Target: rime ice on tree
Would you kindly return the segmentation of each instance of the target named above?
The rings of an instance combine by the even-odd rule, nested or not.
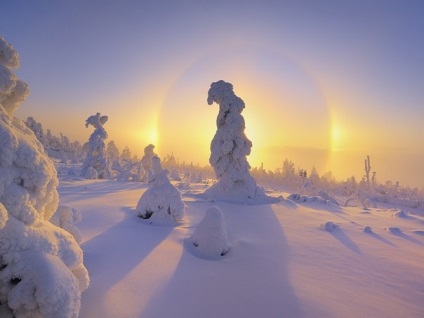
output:
[[[87,156],[83,165],[81,175],[84,177],[91,179],[110,179],[112,175],[111,172],[109,161],[107,157],[104,141],[108,136],[103,126],[108,120],[108,116],[102,116],[98,113],[89,117],[86,121],[86,127],[92,125],[95,129],[89,139]]]
[[[152,166],[153,174],[150,180],[149,179],[150,186],[142,195],[137,205],[136,210],[139,217],[143,219],[149,219],[149,223],[157,223],[162,224],[173,223],[181,221],[185,213],[185,208],[181,198],[180,192],[170,182],[167,175],[167,171],[162,168],[160,160],[156,155],[152,159]]]
[[[265,195],[263,189],[257,186],[255,180],[249,173],[250,166],[246,158],[251,152],[252,143],[246,136],[244,132],[245,128],[245,122],[241,113],[245,106],[243,100],[234,94],[232,84],[220,80],[220,81],[212,83],[208,93],[208,104],[210,105],[215,102],[219,105],[219,112],[216,123],[217,125],[217,131],[211,143],[211,155],[209,160],[214,169],[218,183],[205,191],[205,195],[211,199],[258,203],[264,200],[271,199]]]
[[[57,209],[59,200],[57,189],[58,182],[56,170],[52,162],[45,153],[43,147],[34,134],[23,122],[14,116],[15,111],[28,92],[27,85],[17,79],[12,70],[19,66],[18,53],[0,36],[0,312],[3,317],[77,317],[80,309],[81,292],[87,288],[89,280],[87,271],[83,264],[83,256],[82,251],[72,235],[68,232],[52,224],[49,220]]]
[[[141,160],[141,167],[140,180],[145,182],[148,181],[153,172],[152,171],[152,158],[157,155],[154,152],[155,145],[150,144],[144,148],[144,154]]]

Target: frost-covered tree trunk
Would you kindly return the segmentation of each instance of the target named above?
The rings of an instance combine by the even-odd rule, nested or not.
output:
[[[108,120],[108,116],[102,116],[98,113],[89,117],[86,121],[86,127],[91,125],[96,129],[89,138],[88,147],[88,151],[82,169],[81,176],[91,179],[111,179],[112,175],[109,161],[107,155],[105,147],[105,140],[108,136],[103,126]]]
[[[39,142],[33,132],[20,120],[14,116],[15,110],[28,93],[27,85],[17,79],[12,70],[20,65],[17,52],[0,36],[0,312],[2,317],[79,317],[81,293],[88,287],[89,280],[87,271],[83,263],[82,251],[72,235],[63,229],[54,225],[49,221],[58,207],[59,198],[57,190],[58,181],[55,167],[44,151],[43,145]]]
[[[371,169],[370,162],[370,158],[368,154],[367,157],[364,162],[365,172],[365,176],[368,189],[370,189],[370,173]]]
[[[232,84],[222,81],[212,83],[208,93],[208,105],[215,103],[219,104],[219,111],[216,123],[217,125],[217,131],[211,143],[211,150],[210,163],[214,169],[218,183],[205,191],[205,194],[212,199],[236,201],[247,201],[256,200],[260,197],[266,198],[263,189],[258,187],[254,179],[249,172],[250,166],[246,158],[251,153],[252,143],[245,135],[245,122],[241,113],[245,106],[243,100],[234,94]]]

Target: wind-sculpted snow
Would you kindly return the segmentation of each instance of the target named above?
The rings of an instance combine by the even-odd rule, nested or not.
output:
[[[217,131],[211,143],[211,153],[209,161],[214,169],[218,181],[219,182],[204,192],[208,199],[241,202],[266,202],[268,198],[265,194],[263,189],[257,186],[256,182],[249,172],[250,166],[246,157],[251,153],[252,143],[245,135],[245,122],[241,113],[245,106],[243,100],[234,94],[232,84],[221,80],[212,84],[208,92],[208,97],[207,101],[209,105],[216,103],[219,105],[219,111],[216,122],[217,126]]]
[[[185,214],[185,207],[178,189],[170,183],[167,175],[167,171],[163,170],[159,158],[156,156],[152,158],[152,168],[153,174],[149,182],[150,184],[149,188],[145,191],[139,200],[136,209],[138,216],[143,219],[148,219],[149,223],[156,224],[174,224],[181,221]]]
[[[197,257],[208,259],[216,259],[227,254],[229,248],[229,244],[224,220],[222,212],[219,208],[214,206],[208,209],[204,218],[199,224],[194,232],[188,240],[191,245],[190,248]]]
[[[14,116],[14,111],[26,94],[21,88],[26,86],[16,79],[9,67],[15,67],[19,65],[17,54],[11,51],[12,47],[0,36],[0,192],[0,312],[3,317],[77,317],[79,312],[81,292],[87,288],[89,281],[88,274],[83,264],[83,254],[78,244],[70,233],[52,224],[49,220],[57,209],[59,200],[57,189],[58,183],[56,170],[52,162],[45,153],[43,147],[29,128],[20,120]]]

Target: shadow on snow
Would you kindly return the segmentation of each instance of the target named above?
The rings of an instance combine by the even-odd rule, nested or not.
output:
[[[300,305],[290,281],[288,272],[289,268],[290,252],[284,232],[271,207],[240,206],[238,208],[231,204],[221,202],[213,204],[219,206],[224,214],[230,245],[230,251],[221,259],[214,261],[200,259],[192,255],[186,245],[173,276],[164,288],[163,292],[153,296],[142,315],[150,318],[157,317],[266,317],[303,317]]]

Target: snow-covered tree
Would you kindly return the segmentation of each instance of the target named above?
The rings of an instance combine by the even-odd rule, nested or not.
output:
[[[136,210],[138,216],[143,219],[149,219],[149,223],[158,223],[160,224],[173,223],[181,221],[185,214],[185,207],[178,189],[170,183],[167,175],[167,171],[162,168],[159,157],[155,156],[151,159],[153,175],[149,181],[150,185],[148,189],[143,193],[137,205]]]
[[[131,162],[132,156],[132,154],[129,148],[126,145],[122,151],[121,156],[120,154],[120,159],[123,161]]]
[[[105,144],[105,140],[108,136],[103,126],[108,120],[108,116],[102,116],[99,112],[95,115],[91,115],[86,121],[86,127],[92,125],[95,129],[89,139],[89,148],[87,153],[86,158],[83,164],[81,175],[87,178],[96,178],[96,174],[93,172],[96,171],[97,173],[97,178],[104,179],[110,179],[112,175],[108,158],[106,153]]]
[[[31,130],[20,120],[14,116],[15,111],[28,92],[27,85],[16,78],[12,70],[18,67],[19,63],[18,53],[0,35],[0,312],[3,317],[77,317],[79,313],[81,294],[88,286],[89,280],[87,271],[83,264],[83,253],[73,236],[65,230],[52,224],[49,220],[58,208],[59,196],[57,191],[58,179],[54,165],[45,153],[42,145]]]
[[[209,161],[214,169],[218,182],[210,188],[205,191],[205,195],[211,199],[238,201],[248,201],[255,200],[266,197],[262,188],[258,187],[254,179],[249,172],[250,166],[246,158],[251,153],[252,143],[245,135],[245,122],[241,113],[245,106],[243,100],[234,94],[232,84],[221,80],[212,84],[208,92],[208,105],[215,103],[219,104],[219,111],[216,123],[217,125],[217,131],[211,143],[211,155]]]
[[[367,157],[364,161],[365,177],[365,178],[367,185],[368,189],[370,189],[370,173],[371,171],[370,158],[368,154]]]
[[[107,147],[107,153],[109,158],[112,162],[120,160],[119,159],[119,150],[114,141],[112,140],[108,142]]]
[[[27,127],[31,129],[34,133],[37,138],[42,144],[44,146],[48,145],[47,144],[46,137],[41,123],[39,123],[32,117],[28,117],[25,123]]]
[[[144,154],[141,160],[141,165],[140,180],[144,182],[148,181],[153,172],[152,169],[153,169],[152,164],[152,160],[156,155],[154,152],[155,145],[150,144],[144,148]]]

